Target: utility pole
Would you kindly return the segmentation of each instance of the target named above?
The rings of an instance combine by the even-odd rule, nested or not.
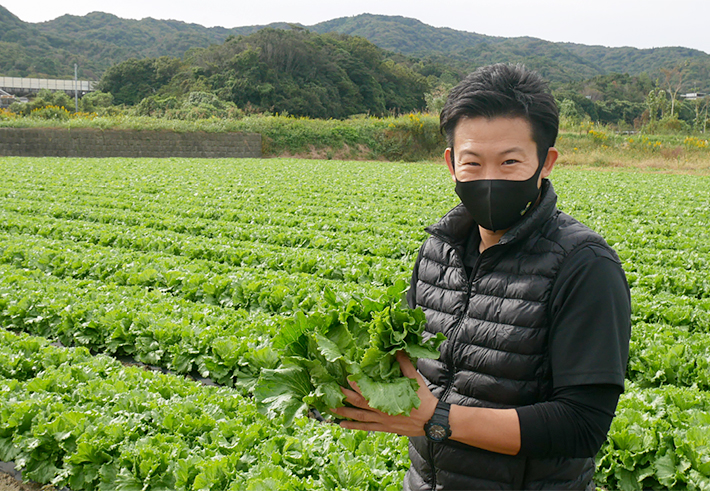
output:
[[[78,70],[78,66],[75,62],[74,67],[74,72],[75,70],[74,77],[75,98],[75,113],[78,113]]]

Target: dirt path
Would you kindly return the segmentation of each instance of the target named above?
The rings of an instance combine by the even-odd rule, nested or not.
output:
[[[14,478],[12,475],[5,472],[0,472],[0,491],[55,491],[56,488],[50,485],[43,486],[36,483],[23,483]]]
[[[36,487],[32,488],[27,485],[21,483],[9,474],[0,471],[0,491],[35,491],[41,488]]]

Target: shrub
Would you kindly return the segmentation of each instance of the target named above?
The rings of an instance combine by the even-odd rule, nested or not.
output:
[[[604,131],[600,129],[589,129],[587,134],[591,137],[592,141],[598,144],[606,144],[609,139],[609,135]]]
[[[692,148],[701,148],[699,149],[708,148],[709,143],[708,140],[703,140],[696,137],[686,137],[683,142],[687,147]]]
[[[665,116],[659,120],[649,122],[643,129],[643,133],[654,134],[686,134],[691,132],[690,126],[684,121],[680,120],[676,114]]]
[[[52,120],[65,121],[70,119],[70,113],[65,107],[61,107],[53,105],[49,105],[47,106],[39,107],[32,110],[30,114],[31,118],[39,119]]]
[[[13,120],[19,117],[17,114],[8,109],[0,108],[0,120]]]
[[[83,96],[80,100],[80,108],[82,112],[89,113],[95,113],[104,114],[109,111],[109,108],[112,107],[113,99],[113,95],[109,93],[99,92],[92,92]]]

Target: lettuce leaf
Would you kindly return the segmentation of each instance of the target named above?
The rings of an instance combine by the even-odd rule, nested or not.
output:
[[[323,415],[332,416],[328,409],[344,405],[344,397],[340,387],[350,388],[348,381],[356,382],[372,407],[390,414],[408,414],[421,403],[417,395],[418,385],[416,381],[403,376],[396,358],[397,351],[404,350],[416,365],[417,358],[438,358],[440,345],[446,338],[441,334],[424,337],[426,320],[422,309],[409,309],[403,297],[408,285],[402,279],[388,289],[387,294],[377,300],[365,297],[340,298],[327,288],[320,306],[309,314],[299,312],[285,324],[272,343],[282,359],[278,369],[262,371],[254,393],[259,411],[271,417],[284,416],[284,424],[290,425],[295,417],[306,414],[309,408],[314,408]]]

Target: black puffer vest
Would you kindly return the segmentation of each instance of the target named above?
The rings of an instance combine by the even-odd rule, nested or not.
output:
[[[443,332],[447,337],[438,360],[419,360],[418,368],[436,397],[457,405],[497,408],[511,408],[548,400],[552,390],[552,377],[548,349],[550,317],[548,305],[556,275],[566,257],[576,248],[592,242],[609,247],[600,236],[556,208],[557,197],[549,180],[543,180],[541,202],[525,218],[502,237],[499,243],[481,253],[469,280],[462,261],[465,243],[475,223],[462,205],[457,206],[427,231],[431,234],[422,247],[418,264],[415,298],[426,314],[428,333]],[[593,489],[594,460],[590,458],[531,458],[490,452],[456,442],[432,443],[424,437],[410,438],[410,456],[412,465],[405,478],[404,490]]]

